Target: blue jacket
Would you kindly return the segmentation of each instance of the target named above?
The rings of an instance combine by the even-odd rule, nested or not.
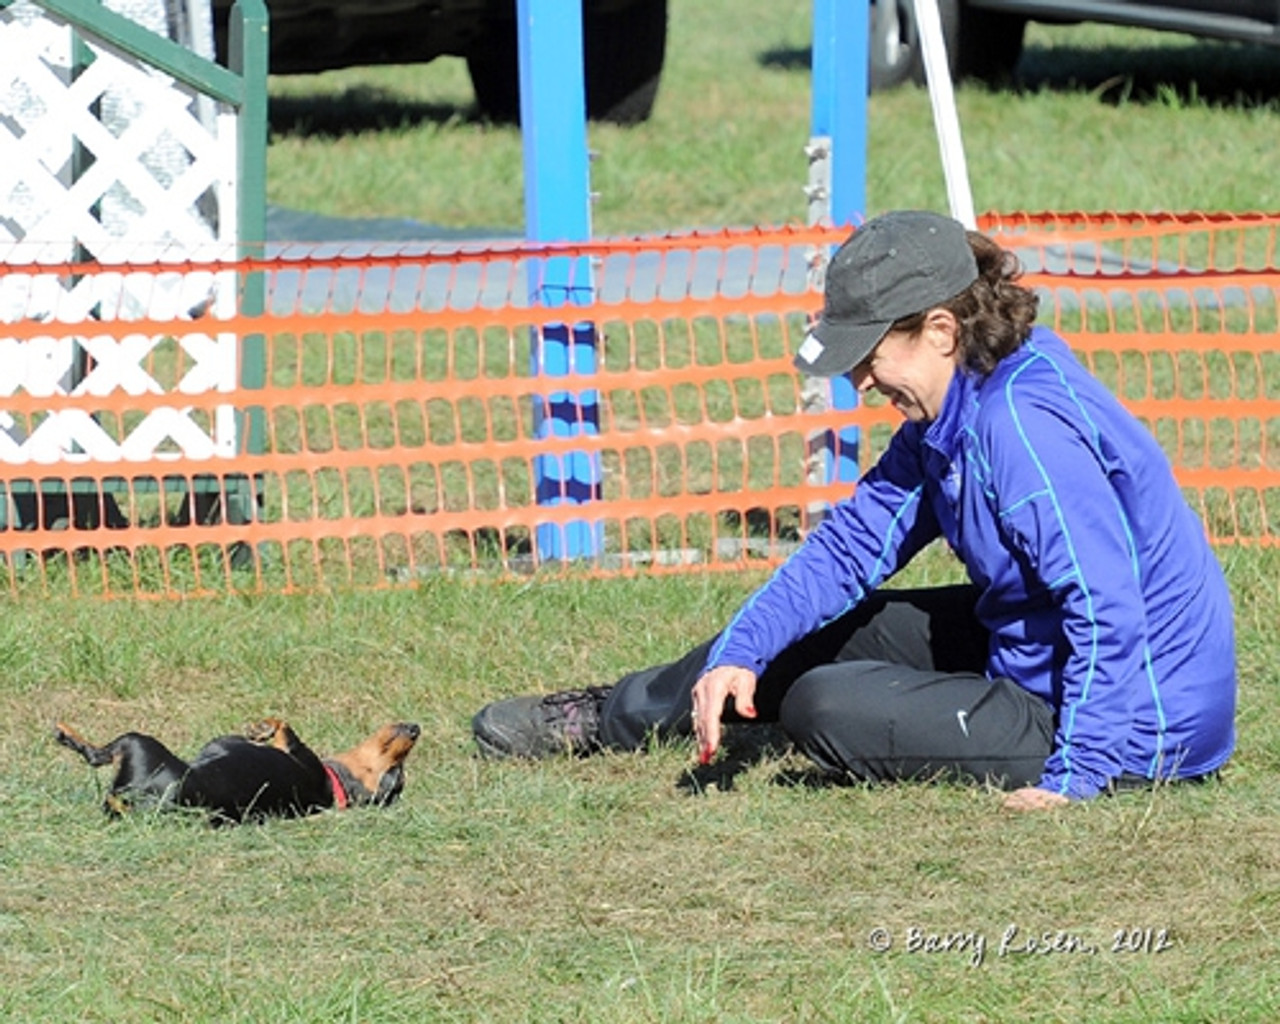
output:
[[[791,558],[740,610],[709,655],[708,668],[726,664],[761,671],[784,647],[851,608],[939,535],[945,538],[982,591],[976,613],[991,633],[988,676],[1009,678],[1045,700],[1055,713],[1056,737],[1039,785],[1076,799],[1093,796],[1124,771],[1152,778],[1202,775],[1223,765],[1234,746],[1235,674],[1232,606],[1221,568],[1153,436],[1083,367],[1062,339],[1038,326],[1026,343],[985,378],[957,370],[935,422],[902,424],[878,462]]]

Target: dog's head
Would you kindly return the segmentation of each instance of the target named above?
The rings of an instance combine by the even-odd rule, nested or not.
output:
[[[372,805],[384,806],[392,803],[400,794],[404,786],[405,774],[403,763],[413,748],[420,734],[419,725],[411,723],[393,723],[384,726],[357,746],[343,753],[327,758],[325,762],[335,770],[345,790],[346,799],[351,806]]]

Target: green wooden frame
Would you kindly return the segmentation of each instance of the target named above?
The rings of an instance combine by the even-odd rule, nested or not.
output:
[[[236,0],[230,12],[228,57],[230,68],[225,68],[99,4],[82,0],[31,0],[37,6],[69,23],[75,30],[86,33],[153,66],[194,89],[237,109],[237,254],[242,259],[265,255],[267,115],[267,78],[269,70],[269,16],[264,0]],[[265,346],[262,334],[242,335],[241,388],[261,388],[265,383]],[[224,479],[228,501],[225,513],[230,521],[250,522],[257,501],[244,474],[228,474]],[[238,311],[251,316],[261,315],[265,308],[265,283],[262,271],[241,273],[238,283]],[[244,451],[262,451],[266,442],[261,408],[251,407],[238,410],[238,433]],[[217,493],[222,488],[213,474],[191,482],[193,490]],[[10,482],[14,495],[35,486]],[[0,11],[11,6],[16,0],[0,0]]]

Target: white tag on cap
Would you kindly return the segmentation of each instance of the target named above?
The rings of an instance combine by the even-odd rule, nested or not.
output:
[[[825,349],[825,345],[814,335],[810,332],[805,338],[797,353],[798,358],[809,364],[815,363]]]

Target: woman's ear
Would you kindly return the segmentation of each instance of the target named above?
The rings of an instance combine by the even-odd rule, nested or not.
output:
[[[923,331],[933,346],[943,355],[952,356],[959,347],[959,321],[950,310],[940,307],[935,307],[926,313]]]

